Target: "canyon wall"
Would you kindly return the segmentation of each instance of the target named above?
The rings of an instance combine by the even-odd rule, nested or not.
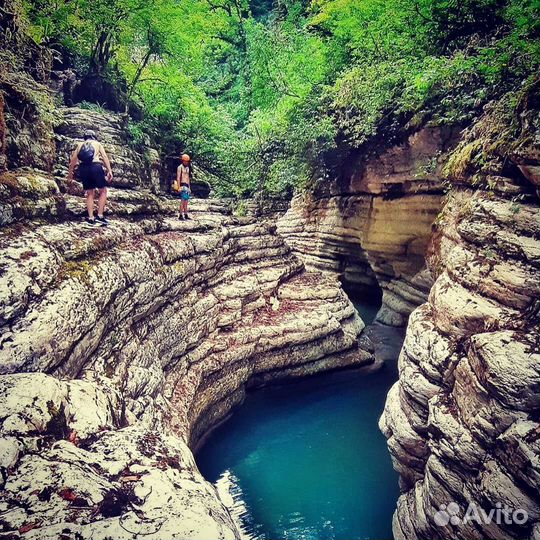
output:
[[[201,477],[191,453],[207,432],[225,418],[243,398],[247,388],[285,377],[298,377],[326,370],[373,364],[370,340],[361,335],[363,324],[335,278],[308,272],[275,231],[275,226],[254,218],[233,216],[228,202],[210,199],[192,201],[192,221],[177,220],[178,202],[156,193],[153,168],[141,170],[140,157],[123,146],[122,117],[79,109],[52,110],[59,121],[43,128],[53,139],[46,162],[35,163],[31,153],[25,157],[25,167],[14,167],[13,154],[2,145],[4,161],[11,169],[0,173],[0,499],[0,530],[11,538],[57,539],[210,538],[239,538],[240,532],[214,487]],[[79,183],[67,184],[62,174],[73,140],[94,123],[111,156],[116,177],[108,206],[109,228],[84,227],[85,200]],[[22,149],[12,129],[14,118],[7,120],[7,138]]]
[[[399,363],[399,380],[390,391],[380,423],[396,468],[400,474],[402,491],[393,521],[395,540],[482,539],[534,539],[540,534],[540,354],[539,347],[540,263],[539,174],[540,154],[540,86],[538,81],[531,87],[494,105],[471,130],[450,158],[444,172],[451,184],[428,251],[428,263],[435,280],[427,301],[411,314]],[[493,512],[509,508],[509,516],[496,518]],[[492,511],[492,520],[481,516]]]
[[[140,144],[136,146],[132,144],[129,132],[127,115],[110,114],[106,111],[91,110],[74,107],[69,108],[61,107],[58,111],[59,120],[55,129],[56,149],[56,173],[65,176],[70,157],[83,132],[87,129],[94,130],[98,139],[114,157],[111,164],[114,176],[111,186],[116,187],[137,189],[146,188],[156,193],[160,192],[160,181],[161,165],[158,151],[148,145]]]
[[[456,150],[457,129],[426,126],[394,146],[349,159],[340,178],[324,180],[294,200],[284,216],[281,204],[246,204],[246,218],[233,215],[228,201],[193,201],[191,222],[176,220],[178,202],[161,194],[163,171],[156,152],[148,145],[131,146],[125,117],[96,110],[60,107],[58,96],[47,84],[47,56],[38,51],[22,58],[25,68],[0,75],[0,530],[4,537],[38,539],[239,539],[241,532],[214,488],[200,475],[192,454],[207,433],[241,402],[247,389],[271,381],[353,366],[373,365],[373,348],[359,318],[336,278],[359,290],[382,289],[383,303],[377,319],[389,325],[409,325],[399,362],[400,380],[390,391],[380,423],[403,488],[394,518],[395,539],[534,539],[540,536],[539,484],[540,468],[539,240],[538,193],[540,164],[538,83],[509,108],[493,110],[467,134]],[[66,163],[73,145],[87,127],[95,129],[111,154],[115,176],[108,206],[111,227],[96,229],[82,227],[85,206],[81,184],[65,182]],[[526,523],[464,523],[463,514],[471,502],[487,512],[498,504],[527,512]]]
[[[313,189],[295,196],[287,213],[278,222],[278,231],[294,249],[309,268],[326,271],[339,276],[351,289],[357,288],[362,291],[380,287],[383,295],[383,304],[376,319],[390,325],[401,326],[405,324],[411,311],[426,299],[432,281],[425,267],[425,252],[431,233],[431,228],[440,209],[443,192],[440,171],[444,156],[456,141],[457,131],[449,128],[425,127],[398,145],[355,158],[344,164],[341,178],[318,182]]]

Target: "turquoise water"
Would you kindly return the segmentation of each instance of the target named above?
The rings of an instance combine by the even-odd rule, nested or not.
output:
[[[388,389],[397,377],[394,365],[373,374],[345,371],[318,376],[282,386],[265,388],[250,394],[229,420],[214,431],[197,455],[197,462],[202,473],[210,481],[232,494],[234,502],[233,513],[242,521],[247,532],[253,538],[273,540],[317,540],[392,539],[391,520],[398,496],[398,478],[392,467],[385,441],[377,426]]]

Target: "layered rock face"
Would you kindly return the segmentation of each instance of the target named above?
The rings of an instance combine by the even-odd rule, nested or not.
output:
[[[299,377],[326,370],[374,363],[369,339],[361,335],[363,324],[335,278],[309,273],[266,220],[233,217],[228,201],[196,200],[190,204],[191,221],[177,220],[178,202],[160,194],[160,166],[157,153],[147,146],[132,147],[123,116],[93,110],[58,107],[58,95],[20,68],[0,75],[0,160],[0,531],[5,538],[71,539],[236,539],[241,533],[215,488],[200,475],[192,453],[204,436],[241,402],[247,388],[285,377]],[[87,228],[81,222],[86,211],[82,185],[64,180],[70,154],[86,129],[94,129],[110,156],[115,177],[106,206],[111,223],[107,228]]]
[[[426,298],[431,284],[429,275],[426,271],[424,257],[432,226],[440,208],[443,189],[440,177],[442,156],[455,141],[455,130],[438,128],[426,128],[409,137],[403,144],[369,156],[363,156],[350,164],[343,178],[321,182],[313,192],[300,194],[293,198],[289,211],[278,223],[278,231],[299,255],[309,268],[328,271],[338,275],[349,285],[364,288],[382,287],[383,303],[377,319],[387,324],[399,326],[404,325],[410,312]]]
[[[264,220],[275,222],[286,213],[289,208],[290,201],[286,198],[275,198],[260,196],[245,201],[241,201],[240,206],[237,210],[238,212]]]
[[[192,221],[177,221],[177,203],[144,190],[110,188],[109,210],[112,222],[108,228],[84,228],[78,218],[84,214],[84,199],[75,189],[63,194],[53,176],[30,169],[19,169],[0,175],[2,206],[0,298],[0,407],[1,527],[13,537],[42,539],[77,538],[238,538],[240,532],[214,489],[198,472],[191,449],[242,400],[247,387],[283,377],[295,377],[374,361],[368,340],[359,336],[364,325],[334,278],[308,272],[270,225],[251,218],[233,218],[227,203],[215,200],[192,202]]]
[[[136,150],[130,145],[127,116],[72,107],[60,109],[61,119],[56,131],[58,173],[64,174],[72,152],[85,130],[90,129],[95,131],[98,139],[113,156],[112,166],[114,178],[111,186],[126,188],[147,188],[157,193],[160,189],[160,161],[158,151],[150,147],[142,145]]]
[[[540,291],[540,226],[538,197],[533,185],[538,183],[539,122],[538,110],[520,113],[521,129],[516,132],[513,100],[508,124],[501,123],[502,113],[497,107],[474,128],[450,159],[446,170],[453,186],[445,202],[430,249],[429,265],[436,279],[427,302],[412,312],[399,362],[400,378],[390,392],[380,424],[401,480],[402,494],[399,499],[393,523],[395,539],[534,539],[540,534],[540,422],[540,356],[538,335]],[[511,132],[510,141],[502,144],[496,138]]]
[[[0,89],[4,95],[1,105],[0,128],[0,170],[28,167],[54,173],[60,177],[65,177],[71,154],[87,129],[93,129],[106,149],[114,158],[112,165],[114,179],[111,185],[115,187],[138,189],[145,188],[157,194],[164,186],[160,185],[161,164],[157,150],[142,144],[135,148],[130,140],[127,117],[102,111],[74,108],[57,107],[58,96],[23,72],[4,73],[0,79]]]
[[[1,141],[0,162],[0,170],[18,168],[28,166],[51,172],[54,165],[56,148],[53,124],[58,120],[55,110],[53,98],[44,85],[37,82],[25,72],[17,71],[2,71],[0,73],[0,90],[2,94],[0,120],[0,137]]]

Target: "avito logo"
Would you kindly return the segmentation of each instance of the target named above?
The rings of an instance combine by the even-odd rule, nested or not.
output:
[[[487,511],[473,503],[468,505],[463,517],[460,517],[460,506],[455,502],[451,502],[447,505],[441,505],[433,517],[436,525],[440,526],[464,524],[471,522],[479,524],[486,524],[495,523],[498,525],[504,524],[509,525],[513,524],[522,525],[526,523],[529,517],[527,511],[523,509],[515,509],[511,508],[505,504],[496,503],[495,507],[488,510]]]

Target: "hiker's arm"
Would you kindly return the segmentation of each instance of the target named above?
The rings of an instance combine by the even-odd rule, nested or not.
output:
[[[108,176],[108,181],[112,180],[113,176],[111,165],[107,154],[103,146],[104,145],[100,145],[99,151],[101,156],[103,160],[103,162],[107,170]]]
[[[68,175],[67,177],[68,181],[73,181],[74,169],[78,162],[78,157],[77,157],[79,149],[80,149],[80,145],[77,145],[71,156],[71,157],[68,169]]]
[[[181,176],[181,168],[179,165],[177,168],[176,182],[177,180],[178,186],[180,186]]]

